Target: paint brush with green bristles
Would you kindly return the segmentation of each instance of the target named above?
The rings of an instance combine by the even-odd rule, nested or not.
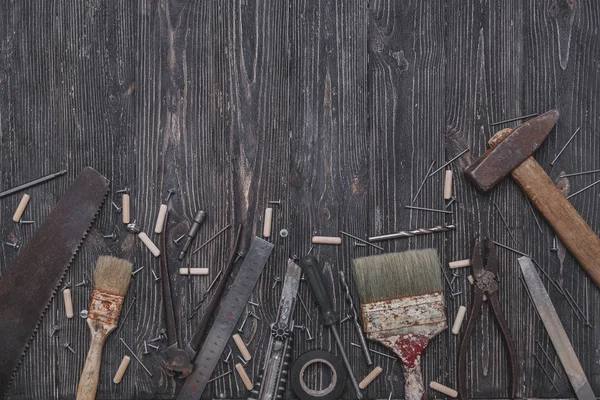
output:
[[[360,297],[364,329],[368,339],[379,342],[393,351],[398,355],[403,367],[405,382],[405,399],[410,400],[422,400],[424,393],[424,387],[420,364],[422,352],[432,338],[447,328],[439,260],[435,249],[425,249],[371,256],[355,259],[353,263],[354,278]]]

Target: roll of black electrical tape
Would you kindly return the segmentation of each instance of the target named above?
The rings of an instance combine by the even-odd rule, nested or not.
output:
[[[333,354],[323,350],[314,350],[302,354],[295,362],[291,371],[291,386],[296,395],[302,400],[337,400],[346,386],[347,373],[341,361]],[[306,383],[304,377],[308,367],[313,364],[321,364],[326,368],[331,369],[331,382],[325,389],[316,390],[309,387]]]

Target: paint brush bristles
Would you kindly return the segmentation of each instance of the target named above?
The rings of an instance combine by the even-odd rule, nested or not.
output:
[[[98,258],[94,274],[94,290],[99,290],[121,296],[124,296],[130,284],[132,269],[132,265],[129,261],[109,256],[103,256]]]
[[[442,284],[437,251],[432,249],[414,250],[399,253],[392,253],[354,259],[354,278],[360,295],[361,303],[368,303],[387,300],[404,296],[413,296],[442,291]]]

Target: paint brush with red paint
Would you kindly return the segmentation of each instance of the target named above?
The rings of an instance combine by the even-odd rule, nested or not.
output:
[[[393,351],[398,355],[403,367],[405,382],[405,400],[421,400],[424,396],[424,388],[421,370],[421,354],[431,339],[447,328],[439,260],[435,249],[425,249],[365,257],[354,260],[354,277],[361,301],[361,309],[365,331],[368,339],[379,342]]]

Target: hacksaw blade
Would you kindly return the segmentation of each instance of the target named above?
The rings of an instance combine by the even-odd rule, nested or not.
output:
[[[20,251],[16,261],[0,281],[0,394],[5,393],[18,366],[44,314],[66,271],[86,236],[108,192],[108,180],[93,168],[87,166],[77,177],[41,225],[25,248]]]

